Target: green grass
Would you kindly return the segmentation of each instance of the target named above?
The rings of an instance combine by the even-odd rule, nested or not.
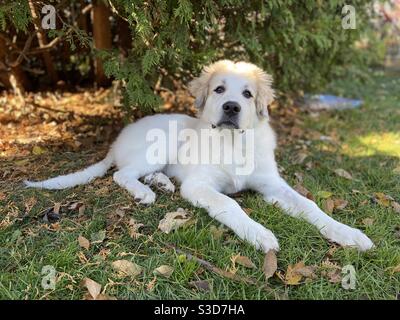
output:
[[[228,229],[220,240],[213,237],[210,226],[218,224],[207,216],[205,211],[194,207],[180,198],[177,192],[173,195],[158,193],[156,204],[146,207],[135,204],[127,192],[110,182],[110,174],[92,184],[62,191],[43,191],[23,188],[18,178],[1,182],[0,219],[11,222],[0,229],[0,299],[81,299],[86,291],[79,285],[83,278],[88,277],[107,287],[106,293],[119,299],[396,299],[400,289],[400,273],[392,273],[390,269],[400,264],[400,240],[395,228],[400,228],[400,214],[391,209],[371,202],[371,194],[382,191],[400,203],[400,175],[394,173],[393,169],[400,166],[400,76],[381,72],[374,72],[371,80],[366,83],[355,83],[351,79],[339,81],[332,85],[333,92],[347,96],[363,97],[365,104],[361,109],[321,114],[317,118],[301,113],[298,119],[306,133],[310,130],[328,136],[336,131],[337,143],[302,138],[278,149],[277,158],[287,180],[294,185],[296,172],[304,175],[303,185],[315,195],[321,190],[330,191],[336,197],[348,200],[349,204],[345,209],[331,214],[338,220],[363,230],[376,243],[376,249],[363,254],[349,248],[338,248],[329,259],[341,266],[351,264],[356,270],[357,281],[356,290],[344,290],[340,283],[331,283],[320,274],[314,279],[295,286],[287,286],[276,276],[270,279],[268,291],[261,286],[248,285],[223,278],[204,269],[195,262],[181,259],[167,244],[172,244],[212,263],[222,269],[231,267],[231,257],[236,254],[248,256],[257,266],[256,270],[238,267],[237,274],[255,277],[261,285],[264,280],[262,271],[263,255],[251,246],[241,241]],[[281,250],[278,255],[278,270],[284,273],[288,265],[303,261],[308,265],[321,266],[322,261],[326,260],[331,246],[313,226],[284,214],[278,209],[263,202],[259,195],[247,192],[236,198],[243,207],[252,209],[251,216],[272,230],[280,242]],[[35,177],[42,178],[76,170],[102,156],[97,153],[85,152],[76,154],[46,154],[30,158],[30,165],[35,168]],[[107,228],[107,215],[122,207],[127,207],[126,215],[146,225],[141,231],[145,236],[132,240],[125,226],[115,232],[108,232],[104,242],[92,245],[88,251],[79,247],[77,239],[80,234],[89,239],[92,234]],[[56,202],[75,201],[82,201],[86,207],[84,217],[79,217],[77,211],[63,214],[59,230],[51,231],[41,219],[41,213]],[[169,235],[157,231],[158,221],[169,211],[174,211],[179,207],[184,208],[196,219],[194,223]],[[144,268],[143,274],[135,278],[117,278],[111,267],[111,262],[118,259],[132,260]],[[61,277],[54,290],[44,290],[41,285],[42,278],[41,271],[44,265],[53,265]],[[164,263],[175,268],[171,278],[158,277],[153,290],[147,290],[146,286],[154,277],[153,270]],[[210,281],[211,289],[208,293],[189,287],[189,282],[198,279]],[[308,148],[309,156],[302,165],[293,164],[293,157],[299,148]],[[335,175],[333,169],[342,168],[352,173],[354,180],[346,180]],[[38,200],[28,214],[24,215],[26,202],[32,197]],[[33,176],[31,170],[20,170],[17,165],[15,177]],[[1,165],[4,170],[10,170],[12,162],[5,159]],[[367,227],[361,221],[366,218],[374,218],[374,223]],[[99,254],[101,250],[110,250],[104,261]],[[317,203],[322,206],[323,200],[316,196]],[[311,170],[306,167],[309,162],[314,166]],[[82,260],[82,251],[88,261]]]

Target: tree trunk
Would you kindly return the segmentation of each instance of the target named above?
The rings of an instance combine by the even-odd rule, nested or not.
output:
[[[96,49],[111,49],[112,43],[111,27],[109,18],[110,16],[110,11],[108,7],[101,1],[98,0],[93,3],[92,17],[93,21],[93,30],[94,44]],[[111,81],[105,76],[102,62],[100,58],[95,58],[95,79],[97,84],[101,86],[107,86]]]
[[[118,38],[118,42],[119,48],[123,55],[126,56],[128,55],[128,50],[132,48],[132,37],[130,29],[128,22],[117,16],[117,20]]]
[[[20,94],[24,93],[25,91],[30,89],[30,83],[25,73],[22,69],[20,65],[12,68],[8,68],[4,62],[7,55],[8,50],[5,39],[0,38],[0,82],[4,85],[6,89],[13,89],[15,93]]]
[[[45,33],[41,27],[41,22],[40,17],[35,7],[34,2],[33,0],[28,1],[30,9],[33,22],[37,35],[38,42],[40,47],[47,45],[48,41]],[[58,80],[57,72],[56,71],[54,65],[53,60],[49,52],[45,51],[42,53],[47,73],[52,83],[55,84]]]

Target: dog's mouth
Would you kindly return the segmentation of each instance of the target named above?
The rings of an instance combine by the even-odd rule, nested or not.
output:
[[[239,125],[235,122],[231,120],[226,120],[224,119],[217,123],[217,125],[213,125],[214,129],[216,127],[220,128],[233,129],[239,129]]]

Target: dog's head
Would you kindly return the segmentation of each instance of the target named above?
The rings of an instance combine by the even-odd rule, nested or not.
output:
[[[195,103],[199,110],[200,118],[209,123],[214,127],[221,127],[235,129],[246,129],[253,128],[260,119],[268,118],[268,107],[274,98],[274,91],[271,86],[272,82],[272,77],[261,69],[253,64],[244,62],[235,62],[228,60],[222,60],[204,68],[200,76],[189,83],[189,89],[191,93],[195,98]]]

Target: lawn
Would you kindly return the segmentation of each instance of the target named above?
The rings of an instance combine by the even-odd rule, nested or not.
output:
[[[270,228],[279,240],[281,249],[278,255],[278,270],[266,285],[262,267],[264,255],[209,218],[204,210],[195,208],[179,197],[179,190],[170,195],[157,190],[156,204],[146,207],[135,204],[130,195],[112,182],[111,173],[91,184],[61,191],[47,191],[23,188],[21,181],[25,178],[39,179],[74,171],[98,160],[105,154],[105,147],[88,146],[75,152],[60,152],[49,147],[42,153],[40,148],[24,157],[4,156],[0,159],[0,299],[83,299],[88,291],[81,283],[86,277],[101,285],[104,295],[121,299],[397,299],[400,291],[400,213],[396,212],[395,203],[400,201],[400,75],[381,71],[371,71],[371,79],[363,83],[348,79],[343,79],[332,84],[331,92],[351,97],[361,97],[366,101],[361,109],[315,114],[275,110],[273,117],[280,137],[277,158],[284,177],[293,185],[307,189],[318,204],[331,209],[335,199],[348,204],[342,208],[334,208],[330,214],[338,220],[363,230],[376,244],[376,248],[364,254],[350,248],[340,248],[324,240],[315,227],[282,213],[280,209],[265,203],[258,194],[247,192],[234,196],[252,218]],[[190,222],[169,235],[159,231],[158,224],[167,212],[175,211],[179,208],[185,209],[191,217]],[[143,268],[140,274],[120,275],[111,264],[117,260],[127,260]],[[341,268],[347,265],[355,267],[356,289],[344,289],[341,283]],[[53,266],[57,272],[55,288],[44,290],[42,268],[47,265]],[[181,252],[186,252],[236,276],[234,280],[208,270]],[[311,267],[312,274],[291,278],[290,271],[298,262]],[[61,219],[54,223],[45,222],[42,215],[52,213],[56,203],[61,204]],[[155,275],[154,270],[163,264],[174,268],[171,276]],[[252,269],[241,265],[234,259],[237,255],[248,257],[256,265]],[[351,174],[352,179],[343,178],[335,173],[335,169],[343,169]],[[209,286],[204,290],[195,286],[199,281]],[[78,241],[79,235],[89,240],[89,248],[87,243]],[[245,283],[247,278],[254,279],[254,284]],[[171,245],[183,251],[177,252]],[[143,226],[135,229],[140,222]]]

